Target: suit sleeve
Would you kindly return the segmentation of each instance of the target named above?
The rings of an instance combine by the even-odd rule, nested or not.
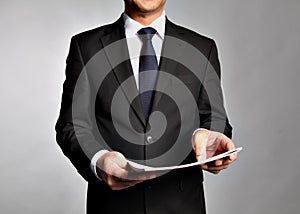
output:
[[[220,66],[217,49],[215,42],[211,40],[211,46],[205,71],[205,75],[200,92],[200,95],[198,99],[198,103],[200,119],[200,127],[219,132],[224,134],[230,138],[232,137],[232,128],[229,122],[225,109],[223,99],[223,95],[221,85],[221,75]]]
[[[88,181],[96,181],[97,179],[92,171],[90,167],[92,157],[100,150],[104,148],[96,139],[94,134],[96,129],[92,119],[93,111],[90,100],[91,98],[90,88],[88,78],[85,69],[84,63],[76,37],[73,37],[71,41],[69,53],[67,58],[66,71],[66,78],[63,87],[63,92],[60,113],[58,120],[55,127],[56,131],[56,140],[63,152],[69,159],[84,179]],[[75,93],[76,91],[80,93]]]

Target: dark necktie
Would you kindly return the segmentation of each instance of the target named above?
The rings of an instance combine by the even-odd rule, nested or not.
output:
[[[145,118],[147,119],[149,115],[153,97],[153,91],[155,86],[158,69],[158,64],[154,48],[151,41],[153,36],[156,32],[156,30],[150,27],[140,29],[138,32],[139,36],[143,44],[142,45],[139,62],[139,85],[140,97]]]

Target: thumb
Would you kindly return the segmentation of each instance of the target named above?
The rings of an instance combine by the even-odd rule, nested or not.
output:
[[[125,169],[127,165],[127,160],[124,156],[124,155],[118,152],[116,152],[116,157],[115,155],[114,161],[119,167]]]
[[[204,161],[206,158],[206,146],[209,136],[209,131],[207,130],[201,130],[197,132],[196,132],[193,138],[193,144],[195,149],[196,157],[197,161]]]

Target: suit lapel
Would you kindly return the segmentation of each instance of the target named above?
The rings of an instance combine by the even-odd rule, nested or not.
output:
[[[118,82],[121,86],[122,90],[126,97],[129,103],[131,103],[131,107],[141,122],[145,127],[146,123],[141,104],[140,99],[135,99],[135,102],[130,102],[138,93],[136,82],[133,76],[133,72],[130,60],[127,43],[125,39],[126,38],[125,34],[123,16],[122,16],[106,30],[106,32],[100,39],[102,43],[103,47],[107,47],[112,44],[117,44],[116,48],[104,48],[105,53],[112,67],[115,76]],[[126,60],[122,64],[122,66],[116,65],[116,61],[119,57]],[[129,84],[123,85],[122,84],[125,80],[129,78],[129,77],[133,77],[129,79]],[[121,40],[123,42],[117,42]],[[114,47],[113,45],[109,47]]]
[[[162,51],[159,68],[159,71],[167,72],[173,76],[176,76],[177,72],[176,68],[178,64],[179,63],[175,60],[181,57],[183,43],[181,43],[179,39],[182,35],[183,33],[176,31],[173,27],[171,22],[167,19],[166,22],[165,38],[163,44]],[[162,78],[164,77],[159,73],[157,78],[156,89],[160,89],[163,91],[172,83],[171,79]],[[154,106],[158,106],[159,102],[162,97],[162,93],[155,93],[154,96],[152,110]],[[171,63],[170,64],[170,59],[165,58],[168,56],[175,56]]]

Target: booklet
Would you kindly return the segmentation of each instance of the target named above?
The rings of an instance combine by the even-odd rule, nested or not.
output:
[[[178,169],[190,167],[199,165],[203,164],[220,159],[230,156],[232,154],[240,152],[242,150],[242,146],[238,148],[234,149],[218,155],[214,156],[203,161],[196,162],[188,164],[180,165],[176,166],[158,167],[153,167],[147,166],[130,161],[128,161],[130,167],[136,171],[143,171],[147,172],[156,171],[164,171]]]

